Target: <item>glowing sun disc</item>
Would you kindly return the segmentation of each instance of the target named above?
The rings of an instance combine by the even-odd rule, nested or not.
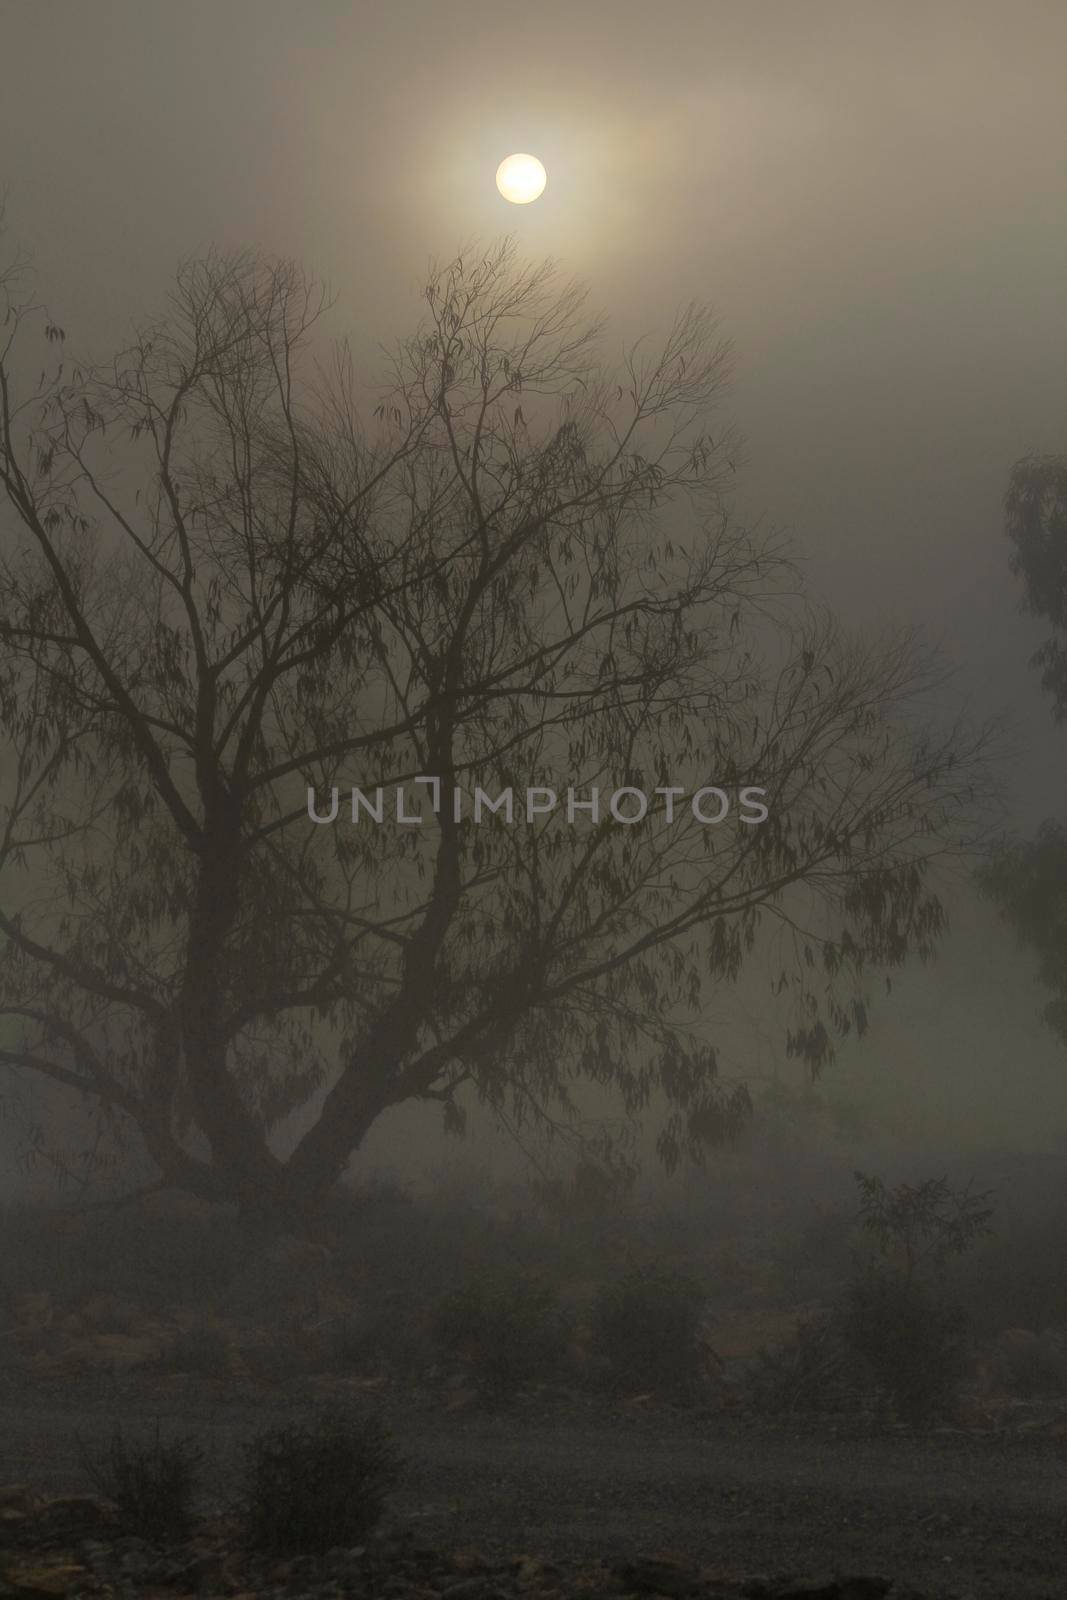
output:
[[[496,173],[496,185],[501,195],[512,204],[527,204],[537,199],[544,191],[547,181],[547,173],[541,162],[534,156],[522,152],[510,156],[500,163]]]

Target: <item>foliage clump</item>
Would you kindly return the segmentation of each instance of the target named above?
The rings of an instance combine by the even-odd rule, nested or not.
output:
[[[864,1363],[878,1388],[891,1402],[900,1421],[922,1423],[953,1408],[969,1365],[966,1319],[960,1307],[946,1303],[935,1288],[917,1278],[909,1279],[898,1271],[883,1266],[860,1273],[850,1286],[842,1315],[842,1327],[847,1344]]]
[[[154,1542],[179,1541],[188,1537],[195,1523],[194,1508],[204,1453],[192,1438],[163,1439],[157,1422],[154,1434],[140,1442],[129,1440],[117,1425],[105,1452],[97,1457],[89,1453],[79,1438],[78,1443],[84,1468],[99,1493],[114,1506],[123,1531]]]
[[[355,1418],[324,1413],[309,1421],[262,1432],[246,1446],[244,1479],[240,1511],[245,1536],[251,1547],[283,1553],[318,1553],[355,1544],[381,1520],[387,1494],[399,1478],[402,1464],[380,1419],[373,1417]]]
[[[553,1288],[534,1277],[515,1272],[502,1271],[474,1277],[439,1300],[432,1316],[431,1328],[433,1340],[444,1355],[462,1358],[479,1381],[495,1392],[506,1392],[548,1374],[560,1363],[567,1341],[569,1321]]]
[[[760,1351],[745,1378],[746,1399],[756,1409],[774,1414],[852,1406],[873,1395],[891,1406],[899,1420],[917,1424],[953,1410],[971,1363],[970,1329],[963,1308],[948,1293],[948,1266],[990,1230],[989,1194],[952,1189],[943,1177],[889,1188],[881,1178],[857,1172],[859,1222],[872,1247],[869,1252],[854,1252],[849,1279],[828,1310],[799,1324],[792,1338],[774,1349]]]
[[[953,1409],[970,1362],[967,1320],[962,1308],[948,1299],[945,1276],[949,1260],[966,1252],[978,1237],[990,1231],[989,1194],[951,1189],[944,1177],[889,1189],[880,1178],[857,1172],[860,1221],[876,1245],[873,1258],[858,1261],[839,1312],[841,1330],[847,1346],[861,1361],[878,1389],[892,1404],[900,1419],[917,1424]]]
[[[675,1393],[692,1391],[704,1372],[705,1357],[702,1323],[707,1299],[703,1290],[692,1278],[664,1267],[633,1267],[615,1283],[600,1286],[591,1316],[591,1353],[603,1363],[610,1385],[624,1389],[659,1389]]]
[[[839,1317],[835,1312],[800,1321],[792,1338],[773,1348],[761,1348],[745,1376],[744,1387],[746,1401],[757,1411],[772,1415],[780,1415],[809,1410],[824,1410],[844,1397],[855,1363],[843,1337]]]
[[[927,1180],[917,1186],[902,1184],[891,1190],[877,1177],[858,1172],[854,1174],[860,1193],[860,1218],[863,1228],[874,1236],[880,1256],[894,1262],[908,1279],[926,1273],[942,1273],[950,1257],[962,1255],[980,1236],[990,1233],[993,1208],[986,1205],[992,1191],[972,1195],[970,1186],[954,1192],[944,1178]]]

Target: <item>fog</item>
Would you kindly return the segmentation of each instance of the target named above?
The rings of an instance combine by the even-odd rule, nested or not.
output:
[[[385,1589],[387,1555],[354,1523],[299,1540],[350,1564],[343,1593],[411,1595],[419,1559],[473,1600],[507,1594],[731,1594],[741,1572],[890,1571],[926,1587],[947,1574],[977,1597],[1049,1594],[1062,1553],[1062,1441],[1067,1425],[1067,1054],[1042,1017],[1049,991],[963,856],[935,868],[949,921],[934,958],[865,972],[870,1007],[816,1075],[785,1046],[794,1018],[768,935],[688,1020],[729,1084],[748,1088],[753,1114],[699,1163],[662,1163],[656,1142],[671,1107],[662,1091],[628,1117],[617,1082],[576,1088],[576,1121],[556,1138],[461,1089],[461,1134],[433,1097],[389,1106],[372,1124],[315,1228],[285,1230],[166,1187],[138,1142],[116,1147],[73,1092],[0,1061],[0,1485],[0,1564],[61,1549],[118,1595],[185,1582],[203,1592],[330,1593],[303,1569],[224,1566],[222,1522],[150,1532],[154,1553],[127,1547],[146,1525],[75,1507],[47,1538],[32,1531],[46,1514],[24,1483],[66,1493],[87,1487],[65,1435],[70,1417],[98,1433],[104,1413],[204,1423],[226,1488],[254,1422],[372,1397],[419,1462],[396,1504],[431,1544]],[[946,675],[929,710],[942,723],[999,719],[998,826],[1017,839],[1064,815],[1067,741],[1030,661],[1050,629],[1025,613],[1005,531],[1004,497],[1014,462],[1067,449],[1067,201],[1063,181],[1067,10],[1051,0],[740,5],[703,0],[505,6],[442,0],[227,0],[146,6],[135,0],[8,0],[0,27],[0,253],[22,252],[70,356],[103,361],[164,306],[180,262],[247,249],[300,262],[331,296],[313,348],[349,341],[360,403],[370,416],[393,348],[421,323],[428,266],[513,235],[523,261],[550,258],[587,288],[609,366],[640,340],[654,346],[690,302],[710,305],[734,353],[723,413],[744,439],[732,488],[738,522],[786,537],[808,591],[862,641],[902,625],[939,650]],[[632,1559],[615,1588],[573,1588],[521,1550],[594,1563],[609,1546]],[[693,1323],[682,1378],[618,1353],[647,1313],[660,1357],[675,1323]],[[889,1370],[877,1337],[905,1307],[933,1348],[914,1358],[930,1382]],[[511,151],[535,152],[549,173],[541,200],[508,206],[491,180]],[[331,1091],[330,1079],[273,1130],[268,1164],[299,1147]],[[52,1026],[45,983],[0,1023],[0,1049],[11,1049],[25,1017]],[[581,1142],[611,1129],[631,1180],[611,1184]],[[936,1423],[946,1472],[935,1480],[913,1437]],[[721,1563],[723,1589],[664,1551]],[[188,1119],[177,1136],[201,1159],[213,1141]],[[264,1520],[285,1523],[304,1468]],[[996,1442],[1017,1447],[1003,1500]],[[794,1595],[783,1577],[744,1594]],[[112,1205],[144,1184],[145,1203]],[[804,1590],[849,1600],[848,1586]]]
[[[652,19],[644,6],[539,7],[527,16],[479,5],[194,4],[177,10],[108,3],[9,6],[4,27],[10,72],[0,106],[9,235],[33,255],[42,292],[76,348],[102,355],[163,298],[176,261],[209,246],[254,246],[302,259],[336,295],[329,330],[350,335],[370,383],[381,363],[378,349],[415,326],[426,259],[511,228],[530,255],[550,254],[587,283],[617,345],[661,329],[690,297],[711,302],[737,350],[730,409],[747,441],[741,509],[793,534],[814,590],[860,629],[889,619],[921,625],[957,672],[951,695],[981,712],[1004,708],[1017,734],[1008,782],[1011,824],[1026,832],[1059,809],[1064,749],[1027,662],[1044,631],[1022,615],[1001,526],[1007,469],[1023,452],[1061,449],[1067,396],[1062,61],[1067,29],[1058,5],[897,7],[672,5]],[[1062,1053],[1040,1024],[1033,966],[987,906],[961,885],[951,935],[936,969],[908,971],[876,1009],[868,1039],[843,1049],[834,1082],[907,1127],[1024,1145],[1067,1127]],[[723,1005],[735,1057],[764,1076],[788,1072],[765,1019],[758,975]],[[506,208],[485,178],[503,149],[537,149],[551,174],[543,203]],[[407,1128],[391,1153],[388,1121],[373,1137],[366,1158],[387,1163],[412,1149]],[[418,1114],[418,1148],[436,1159],[435,1122]]]

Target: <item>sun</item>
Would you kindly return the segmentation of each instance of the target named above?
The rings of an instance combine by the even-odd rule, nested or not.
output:
[[[547,182],[547,173],[541,162],[534,156],[524,153],[518,153],[510,156],[500,163],[496,173],[496,185],[502,196],[511,203],[526,204],[538,199],[543,192]]]

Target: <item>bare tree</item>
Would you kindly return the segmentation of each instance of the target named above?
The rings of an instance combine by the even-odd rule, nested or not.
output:
[[[519,261],[509,242],[431,272],[424,325],[397,349],[371,425],[361,423],[350,354],[311,368],[308,341],[323,298],[295,267],[246,257],[199,260],[181,269],[169,309],[107,367],[63,363],[19,400],[14,356],[34,310],[10,275],[0,384],[0,477],[13,518],[2,563],[3,718],[9,775],[0,845],[3,1012],[21,1031],[0,1061],[79,1091],[143,1141],[161,1180],[273,1222],[309,1220],[381,1113],[410,1099],[439,1100],[454,1127],[466,1085],[508,1118],[565,1122],[577,1082],[608,1084],[631,1115],[666,1095],[660,1150],[668,1164],[730,1131],[749,1108],[744,1082],[720,1072],[713,1045],[693,1026],[705,989],[733,981],[757,946],[784,949],[774,977],[795,1003],[788,1047],[816,1068],[832,1055],[834,1036],[864,1024],[863,967],[930,953],[945,919],[927,865],[961,846],[986,770],[987,734],[924,729],[918,716],[939,672],[905,633],[861,645],[804,598],[783,544],[736,527],[728,505],[738,442],[717,413],[731,358],[705,310],[685,310],[657,352],[606,370],[580,288]],[[688,796],[705,787],[762,789],[766,821],[698,816]],[[469,814],[476,788],[488,795],[550,788],[559,802],[513,820]],[[422,823],[370,819],[376,795],[432,777]],[[286,1160],[271,1145],[272,1130],[323,1091],[314,1116]],[[604,795],[600,817],[562,801]],[[337,790],[346,800],[331,826],[317,824]],[[353,785],[368,803],[347,814]]]

